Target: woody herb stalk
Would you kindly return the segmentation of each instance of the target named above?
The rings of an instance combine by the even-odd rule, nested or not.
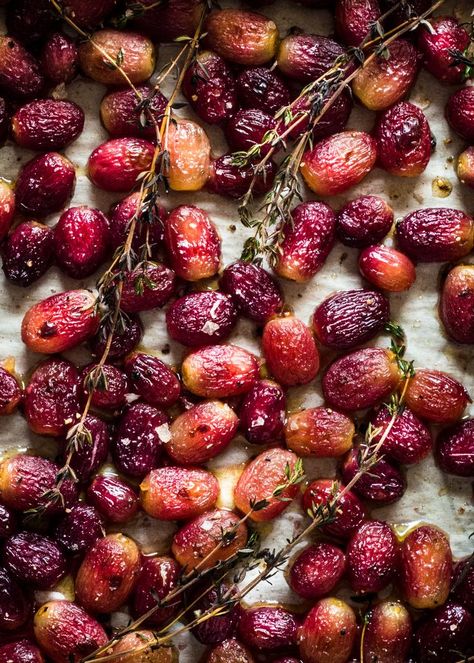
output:
[[[377,57],[389,57],[389,46],[398,38],[422,24],[445,0],[437,0],[431,7],[420,15],[410,18],[392,30],[384,31],[383,22],[399,3],[377,21],[359,47],[349,49],[335,60],[332,67],[320,77],[305,87],[297,99],[276,113],[277,129],[267,132],[261,143],[251,147],[247,152],[238,152],[233,155],[235,165],[241,166],[254,164],[254,176],[249,188],[242,200],[239,210],[241,221],[244,226],[253,230],[253,234],[245,242],[241,256],[242,260],[259,264],[266,260],[273,266],[279,255],[286,223],[291,221],[290,213],[295,202],[302,200],[302,190],[299,172],[304,154],[312,145],[312,136],[314,129],[325,114],[363,68]],[[254,211],[253,196],[254,188],[259,176],[265,172],[265,167],[280,146],[285,146],[285,141],[293,130],[305,120],[309,124],[279,166],[272,189],[265,197],[263,204],[258,210]],[[308,109],[295,111],[301,101],[306,101]],[[265,156],[260,158],[265,146]]]
[[[136,88],[122,67],[123,55],[120,49],[115,58],[94,41],[93,36],[84,31],[65,13],[58,0],[49,0],[55,11],[84,39],[88,40],[110,66],[119,71],[126,84],[136,94],[141,122],[149,121],[155,126],[157,142],[150,168],[141,173],[137,181],[139,194],[136,209],[130,221],[126,241],[117,250],[110,265],[98,280],[97,287],[96,309],[101,316],[100,332],[105,336],[105,346],[99,361],[87,378],[88,397],[78,420],[66,434],[67,445],[65,462],[58,472],[54,487],[43,494],[42,504],[26,513],[28,518],[37,518],[44,514],[51,504],[65,503],[60,489],[67,479],[78,482],[71,463],[75,453],[83,444],[93,444],[92,436],[87,427],[87,417],[90,412],[94,391],[107,388],[107,380],[103,370],[108,358],[116,331],[125,329],[126,317],[121,310],[124,272],[133,272],[136,276],[135,284],[137,289],[143,286],[146,265],[150,255],[148,237],[150,223],[159,222],[155,213],[157,202],[163,191],[168,192],[167,175],[169,167],[169,153],[168,146],[170,125],[173,121],[172,113],[186,71],[195,56],[198,49],[204,22],[211,5],[206,3],[202,11],[198,25],[192,37],[183,37],[177,40],[184,43],[176,56],[162,70],[153,89],[148,96],[143,96]],[[149,108],[153,96],[167,78],[178,66],[180,71],[162,116],[158,122]],[[147,225],[145,243],[139,257],[133,249],[133,240],[141,222]]]

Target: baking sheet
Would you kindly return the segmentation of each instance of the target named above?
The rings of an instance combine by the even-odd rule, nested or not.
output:
[[[453,88],[441,88],[429,74],[422,72],[409,98],[424,110],[437,140],[437,148],[424,174],[415,180],[392,177],[377,168],[359,185],[343,195],[326,200],[336,209],[347,200],[363,193],[378,194],[390,201],[398,218],[422,206],[458,207],[474,213],[474,192],[459,184],[455,175],[453,158],[462,150],[462,144],[450,131],[443,117],[444,105]],[[407,357],[415,359],[416,365],[447,371],[462,382],[474,396],[474,352],[472,347],[452,344],[443,335],[437,314],[438,280],[442,265],[417,266],[417,280],[410,292],[390,295],[392,318],[403,326],[408,338]],[[407,470],[408,488],[403,498],[392,506],[374,510],[372,515],[397,523],[434,522],[448,532],[455,556],[464,556],[473,550],[468,535],[473,530],[472,481],[443,475],[430,458]],[[26,350],[20,339],[21,320],[28,307],[51,294],[74,287],[94,287],[95,277],[79,283],[63,275],[54,267],[37,283],[26,290],[11,285],[0,275],[0,361],[13,355],[19,373],[26,373],[41,357]],[[77,167],[77,185],[70,205],[88,204],[107,211],[111,203],[121,197],[95,189],[86,177],[85,168],[90,151],[109,136],[100,125],[98,110],[104,87],[89,80],[78,79],[67,87],[66,96],[81,105],[86,115],[85,131],[65,152]],[[323,269],[306,285],[283,283],[286,300],[301,319],[308,322],[316,305],[336,290],[362,287],[364,283],[357,270],[357,251],[336,243]],[[194,204],[206,210],[218,227],[223,241],[223,265],[237,259],[247,231],[238,222],[237,204],[220,197],[199,192],[171,194],[165,204],[170,208],[178,204]],[[282,35],[294,25],[316,33],[329,34],[334,30],[329,12],[312,10],[281,0],[263,10],[277,22]],[[232,489],[247,458],[260,450],[237,438],[226,452],[208,464],[221,481],[221,504],[232,507]],[[20,413],[0,419],[0,449],[33,448],[40,453],[55,456],[56,444],[53,440],[32,435]],[[146,331],[142,348],[163,356],[164,361],[179,363],[184,349],[167,339],[163,311],[153,311],[142,315]],[[139,540],[146,551],[166,552],[175,526],[142,516],[124,529]],[[278,520],[259,527],[263,546],[278,547],[304,522],[304,516],[293,504]],[[14,181],[21,165],[35,154],[9,143],[0,149],[0,176]],[[270,584],[263,583],[248,597],[248,601],[274,601],[294,604],[295,599],[280,573]],[[312,406],[322,403],[319,379],[305,388],[291,390],[291,405]],[[242,320],[230,340],[259,354],[259,343],[253,324]],[[334,476],[335,461],[309,459],[304,464],[309,479]],[[347,127],[371,130],[375,115],[356,106]],[[442,13],[453,13],[467,21],[474,6],[471,1],[446,2]],[[198,649],[195,639],[179,638],[183,663],[196,662]],[[209,128],[214,154],[223,153],[227,149],[219,128]],[[433,183],[438,178],[447,179],[453,188],[448,198],[440,198]],[[85,362],[90,358],[83,348],[66,355],[76,361]],[[174,46],[161,47],[158,68],[168,59]],[[113,624],[121,624],[128,615],[114,615]],[[191,109],[185,108],[179,114],[194,119]],[[379,337],[374,344],[387,345],[387,337]],[[222,2],[223,6],[235,6],[236,2]],[[46,221],[51,225],[56,221],[56,215]],[[323,366],[329,356],[323,352]]]

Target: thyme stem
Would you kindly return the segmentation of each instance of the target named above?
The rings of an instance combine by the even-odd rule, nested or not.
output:
[[[338,57],[331,68],[320,77],[308,85],[293,102],[276,113],[275,120],[283,119],[286,127],[280,135],[276,129],[267,133],[260,144],[254,146],[247,152],[238,152],[234,154],[234,164],[239,165],[248,165],[260,156],[262,147],[267,147],[266,153],[254,167],[254,175],[247,192],[244,196],[239,210],[241,221],[245,227],[254,228],[254,233],[245,242],[241,260],[260,263],[265,259],[273,266],[279,254],[286,222],[290,220],[290,211],[296,199],[301,199],[299,170],[303,156],[311,142],[314,129],[325,114],[363,68],[376,58],[397,39],[407,32],[416,28],[439,7],[443,4],[445,0],[436,0],[432,6],[418,16],[407,20],[389,31],[375,36],[369,33],[358,48],[348,50],[345,55]],[[309,120],[307,127],[289,154],[280,165],[275,179],[275,183],[259,210],[263,214],[259,217],[253,213],[253,192],[258,178],[274,155],[277,149],[294,129],[305,120]],[[294,118],[293,113],[298,104],[306,98],[310,109],[301,111]],[[380,21],[384,20],[390,11],[381,17]],[[368,55],[364,54],[369,48],[373,49]]]
[[[97,365],[91,373],[88,396],[78,422],[71,427],[67,434],[67,454],[63,465],[58,471],[54,487],[43,495],[43,503],[26,513],[29,518],[41,516],[51,504],[60,501],[64,505],[61,489],[67,478],[77,483],[77,478],[71,466],[75,451],[86,442],[93,444],[92,437],[86,426],[86,420],[91,408],[93,396],[99,384],[104,378],[103,369],[109,356],[115,332],[122,315],[121,304],[123,289],[123,270],[132,271],[134,266],[133,243],[138,225],[144,212],[149,210],[153,211],[159,193],[158,182],[165,181],[168,149],[168,138],[173,106],[180,91],[184,75],[192,60],[198,47],[205,19],[210,8],[208,2],[204,5],[198,25],[192,38],[190,38],[160,75],[153,91],[145,98],[137,89],[119,63],[112,58],[102,47],[95,42],[91,35],[78,26],[65,12],[57,0],[49,0],[55,10],[77,34],[88,40],[103,57],[118,70],[139,101],[146,108],[154,93],[178,64],[186,53],[185,59],[170,97],[167,102],[160,125],[150,111],[149,116],[156,128],[157,142],[150,167],[139,176],[140,187],[135,211],[130,221],[125,242],[116,252],[109,266],[99,279],[97,285],[96,308],[109,310],[106,315],[102,309],[101,329],[107,325],[107,336],[103,352]],[[144,263],[149,259],[150,247],[146,240]],[[158,167],[160,167],[161,181],[156,176]]]
[[[147,643],[148,647],[155,646],[161,646],[180,633],[188,631],[196,625],[227,612],[263,581],[268,580],[286,561],[293,548],[303,541],[311,532],[322,527],[333,519],[340,501],[373,466],[379,459],[379,452],[403,408],[403,404],[409,382],[413,374],[410,370],[404,377],[404,385],[391,417],[377,443],[373,445],[373,439],[379,434],[381,430],[369,429],[367,433],[357,473],[339,492],[335,490],[332,498],[317,508],[313,507],[314,515],[311,522],[292,538],[288,540],[285,546],[275,554],[264,550],[260,557],[264,562],[264,568],[233,597],[228,593],[223,597],[224,604],[204,611],[200,616],[177,631],[168,633],[169,629],[177,622],[177,618],[167,625],[156,635],[155,639]],[[144,615],[114,636],[107,644],[83,659],[81,663],[104,662],[114,660],[121,654],[109,654],[102,656],[125,635],[136,630],[161,607],[167,604],[178,595],[197,581],[198,577],[194,577],[189,583],[169,593],[160,603],[153,607]],[[239,523],[244,522],[252,514],[253,508],[240,519]],[[188,611],[186,610],[178,617],[181,618]],[[220,580],[226,578],[224,573]],[[277,490],[282,491],[281,485]],[[289,481],[295,481],[292,477]],[[276,494],[274,490],[272,497]]]
[[[81,28],[71,19],[57,0],[49,0],[55,10],[72,29],[83,38],[90,42],[93,46],[106,60],[113,68],[118,70],[127,84],[134,92],[138,99],[142,99],[142,95],[135,86],[127,74],[117,61],[113,58],[98,44],[94,40],[91,34],[85,31]]]

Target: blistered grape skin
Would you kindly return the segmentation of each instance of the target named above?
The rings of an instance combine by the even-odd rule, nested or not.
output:
[[[457,265],[451,269],[447,275],[442,287],[439,309],[440,317],[445,330],[450,338],[459,343],[474,344],[474,265]]]
[[[139,507],[138,496],[132,486],[126,483],[119,477],[111,475],[97,475],[90,484],[87,490],[87,499],[107,521],[115,523],[124,523],[129,521],[137,514]]]
[[[271,188],[273,184],[277,169],[276,163],[272,160],[267,161],[261,171],[256,173],[255,163],[250,163],[245,166],[237,166],[234,162],[233,155],[229,153],[212,160],[210,165],[209,178],[207,181],[206,186],[209,191],[216,194],[234,199],[241,198],[248,190],[255,177],[254,194],[257,196],[267,193]]]
[[[201,14],[202,8],[202,4],[201,0],[170,0],[164,5],[162,4],[156,5],[154,0],[143,0],[142,5],[147,9],[144,13],[135,17],[131,25],[140,31],[148,35],[156,42],[172,42],[179,37],[183,35],[192,35],[197,28]]]
[[[96,147],[90,155],[88,161],[88,175],[94,185],[100,189],[112,192],[126,192],[133,188],[140,173],[147,170],[151,165],[155,149],[151,142],[142,138],[130,137],[120,137],[108,140]]]
[[[121,309],[128,314],[133,314],[162,307],[168,302],[175,290],[176,278],[175,272],[159,262],[146,261],[148,263],[139,265],[133,270],[124,272],[124,282],[121,300]]]
[[[186,346],[193,347],[220,343],[230,335],[237,322],[237,311],[231,297],[218,291],[191,292],[178,299],[168,308],[166,316],[167,329],[170,337]]]
[[[346,567],[346,557],[342,549],[328,542],[319,542],[314,545],[309,546],[297,555],[292,563],[287,576],[287,580],[291,588],[300,596],[309,600],[314,600],[332,592],[335,587],[344,574]]]
[[[242,611],[238,626],[238,634],[244,643],[259,651],[277,651],[284,647],[291,646],[295,644],[297,632],[297,622],[294,614],[284,608],[276,606],[262,606],[247,609]]]
[[[189,571],[196,567],[202,570],[210,568],[219,561],[225,561],[234,555],[247,541],[248,532],[246,524],[241,522],[239,517],[231,511],[220,509],[214,509],[194,518],[181,527],[173,538],[172,551],[177,561]],[[216,547],[218,543],[222,543],[222,538],[228,530],[233,532],[234,536],[225,541],[221,547]]]
[[[27,639],[22,639],[0,646],[0,660],[4,660],[10,663],[44,663],[44,659],[42,653],[38,647]]]
[[[162,454],[163,437],[167,428],[168,418],[165,412],[153,406],[142,403],[134,403],[126,410],[118,423],[112,447],[112,453],[116,467],[125,474],[132,477],[142,478],[151,470],[157,466]]]
[[[292,219],[284,228],[283,239],[274,269],[279,276],[299,282],[306,282],[321,269],[334,244],[335,238],[335,216],[330,207],[324,203],[318,202],[309,202],[298,205],[292,212]]]
[[[238,99],[245,108],[257,108],[272,115],[276,113],[281,107],[289,104],[290,100],[290,94],[285,82],[272,70],[261,67],[257,67],[247,69],[241,72],[237,78],[236,84]]]
[[[231,296],[237,308],[242,315],[258,323],[263,323],[283,307],[283,297],[277,281],[273,279],[269,273],[260,266],[242,261],[238,261],[229,265],[224,270],[220,282],[221,289]]]
[[[331,196],[343,193],[363,180],[373,168],[376,162],[377,154],[377,145],[375,139],[367,132],[346,130],[327,137],[305,152],[301,163],[300,170],[308,187],[319,196]]]
[[[82,72],[93,80],[106,85],[124,85],[123,71],[127,75],[129,80],[132,84],[143,83],[152,75],[155,67],[155,51],[153,43],[146,37],[135,32],[105,28],[93,33],[93,39],[82,41],[79,47],[79,62]],[[110,61],[102,53],[107,53],[110,58],[115,59],[122,48],[122,60],[120,68],[110,66]]]
[[[75,21],[79,27],[85,30],[92,30],[101,24],[113,10],[116,5],[116,0],[65,0],[64,5],[64,9],[67,14],[74,16]]]
[[[352,411],[373,406],[380,402],[396,389],[401,379],[399,368],[393,354],[381,348],[364,348],[352,352],[334,361],[328,368],[322,378],[322,386],[324,395],[327,402],[331,407],[345,411]]]
[[[64,551],[71,554],[74,554],[86,552],[95,542],[105,534],[103,526],[103,522],[97,510],[92,506],[81,503],[77,503],[63,517],[55,529],[54,533],[55,539]]]
[[[374,135],[377,142],[378,161],[380,166],[390,174],[402,177],[417,177],[427,168],[432,152],[432,136],[429,124],[423,111],[412,103],[406,102],[400,102],[381,114],[377,121]]]
[[[140,102],[135,91],[129,88],[114,90],[107,93],[103,98],[100,105],[100,114],[103,125],[112,137],[124,137],[129,136],[154,140],[156,136],[156,128],[155,123],[160,124],[168,102],[165,96],[158,90],[154,90],[150,99],[151,91],[147,85],[136,88],[139,95],[143,98],[148,98],[147,112],[143,115],[140,111]]]
[[[130,231],[131,224],[136,215],[137,209],[140,203],[140,193],[135,191],[113,204],[108,213],[109,229],[110,242],[113,250],[124,244]],[[151,219],[147,219],[147,221],[136,224],[132,242],[132,249],[138,253],[142,250],[147,241],[151,257],[155,258],[163,243],[164,225],[167,218],[167,212],[163,206],[156,204],[150,212]]]
[[[204,28],[206,35],[204,44],[227,60],[236,64],[250,66],[258,66],[269,62],[275,55],[278,43],[278,28],[273,21],[258,13],[231,8],[213,12],[207,19]]]
[[[78,68],[78,49],[74,40],[68,36],[59,32],[52,34],[44,44],[41,55],[41,64],[46,77],[55,84],[68,83],[74,79],[77,74]]]
[[[470,477],[474,477],[474,419],[464,419],[458,423],[442,430],[437,437],[435,455],[438,465],[443,471],[456,476]]]
[[[298,458],[294,453],[288,450],[278,448],[274,448],[263,452],[251,460],[244,469],[236,485],[234,492],[234,498],[236,506],[243,514],[248,514],[251,521],[258,522],[272,520],[284,511],[295,497],[298,491],[298,485],[294,484],[289,486],[282,491],[281,496],[274,497],[274,493],[278,486],[284,485],[287,474],[293,475]],[[256,503],[260,508],[252,508]]]
[[[108,636],[100,624],[78,605],[66,600],[53,600],[42,605],[34,616],[34,631],[35,637],[41,647],[54,662],[65,663],[72,660],[76,663],[85,655],[90,654],[99,647],[103,646],[107,642]]]
[[[353,590],[359,592],[379,592],[384,588],[394,579],[399,567],[399,546],[395,534],[389,525],[383,521],[369,520],[360,526],[350,539],[347,548],[347,574],[350,585]]]
[[[322,528],[322,531],[339,538],[349,538],[353,533],[361,524],[365,517],[365,513],[364,508],[359,498],[352,490],[348,490],[338,500],[338,512],[332,522]],[[343,488],[338,482],[331,479],[317,479],[309,484],[303,495],[302,502],[303,509],[312,513],[322,504],[326,504],[332,500],[334,496],[342,492]]]
[[[225,133],[228,144],[232,152],[236,152],[241,151],[246,152],[254,146],[262,144],[265,136],[276,128],[276,120],[269,114],[257,109],[242,109],[233,116],[226,125]],[[265,156],[271,149],[271,145],[262,145],[259,151],[260,156]]]
[[[0,416],[6,416],[11,414],[22,401],[24,396],[23,388],[15,374],[0,366]]]
[[[108,221],[104,214],[97,209],[82,206],[69,209],[61,215],[54,229],[54,242],[56,261],[62,271],[73,278],[81,279],[92,275],[108,257],[110,250],[110,235]]]
[[[109,613],[118,609],[130,595],[139,572],[141,563],[141,553],[133,540],[122,534],[110,534],[98,540],[87,552],[77,573],[75,587],[77,600],[88,612],[97,613]]]
[[[196,517],[214,506],[217,500],[219,492],[219,485],[217,479],[208,471],[200,468],[167,466],[153,470],[147,475],[140,485],[140,495],[143,508],[150,516],[162,520],[185,520]]]
[[[333,39],[321,35],[313,34],[296,33],[289,35],[282,40],[277,59],[279,69],[284,75],[306,84],[322,76],[332,67],[334,62],[344,51],[343,47]]]
[[[200,402],[178,416],[170,425],[171,438],[167,443],[166,450],[173,460],[181,464],[200,464],[214,457],[228,446],[236,433],[238,425],[238,418],[234,411],[227,405],[219,401],[211,401]]]
[[[362,290],[354,290],[340,291],[325,299],[315,310],[312,320],[313,328],[319,341],[324,345],[339,350],[346,350],[354,348],[370,340],[383,330],[390,317],[390,308],[389,303],[385,296],[377,291]]]
[[[168,149],[170,161],[168,172],[169,187],[175,191],[198,191],[204,187],[209,177],[211,153],[211,147],[209,139],[203,128],[198,124],[189,120],[179,119],[175,122],[170,124],[168,143]]]
[[[7,632],[14,631],[24,625],[30,616],[32,605],[31,599],[21,587],[16,582],[9,571],[4,568],[0,568],[0,627],[3,632]]]
[[[265,326],[262,339],[262,346],[268,370],[282,386],[292,386],[306,384],[312,381],[318,373],[320,362],[319,353],[313,336],[309,328],[300,320],[293,316],[287,316],[270,320]]]
[[[178,564],[172,557],[164,556],[144,557],[133,592],[131,604],[133,614],[139,618],[156,605],[156,596],[163,600],[177,587],[180,569]],[[180,605],[181,599],[178,595],[175,599],[170,599],[167,605],[157,610],[144,622],[148,625],[158,626],[168,621],[176,612]]]
[[[11,122],[11,130],[14,141],[21,147],[38,151],[61,150],[78,138],[84,128],[84,113],[81,107],[70,101],[54,99],[44,99],[30,102],[19,108],[13,116]]]
[[[183,82],[183,93],[198,116],[209,124],[220,124],[231,118],[237,109],[237,100],[233,73],[222,57],[210,51],[200,51],[186,72]]]
[[[0,90],[3,92],[16,98],[29,98],[37,96],[43,87],[44,83],[44,78],[40,71],[39,63],[21,44],[17,39],[4,35],[0,39]]]
[[[99,371],[98,364],[89,364],[82,369],[82,393],[83,399],[87,401],[91,394],[91,404],[96,408],[113,412],[119,409],[125,405],[128,386],[126,377],[122,371],[111,364],[106,364],[100,367],[103,382],[95,383]]]
[[[362,68],[353,81],[352,86],[355,96],[370,110],[379,111],[388,108],[403,98],[414,84],[419,68],[419,52],[410,42],[404,39],[397,39],[390,44],[390,58],[386,59],[379,56]]]
[[[28,586],[43,590],[50,589],[66,574],[67,569],[65,557],[55,541],[46,537],[30,532],[19,532],[6,541],[4,552],[4,562],[7,568],[19,582]]]
[[[181,393],[181,385],[177,376],[172,369],[155,356],[139,352],[134,352],[126,358],[124,366],[127,377],[132,391],[138,394],[146,403],[158,407],[170,407],[177,401]]]
[[[341,456],[351,448],[355,431],[354,422],[346,415],[326,407],[316,407],[302,410],[298,412],[292,412],[288,414],[285,425],[285,440],[288,447],[300,456],[310,456],[320,458]]]
[[[432,609],[444,603],[448,597],[451,585],[452,563],[452,554],[448,538],[439,528],[431,525],[421,525],[412,530],[403,540],[401,549],[400,584],[406,600],[411,607],[419,609]]]
[[[92,414],[88,414],[84,421],[85,427],[89,431],[91,438],[91,444],[82,444],[79,448],[75,449],[70,461],[71,468],[75,473],[79,483],[82,484],[86,483],[105,461],[108,454],[110,442],[110,435],[109,426],[102,420],[98,417]],[[67,440],[64,438],[62,453],[61,452],[62,461],[65,462],[69,454]]]
[[[15,192],[18,208],[21,212],[38,217],[42,217],[61,210],[72,195],[74,189],[76,178],[74,165],[65,156],[55,152],[47,152],[36,157],[24,164],[17,179]]]
[[[357,628],[355,613],[349,605],[340,599],[328,597],[320,600],[308,613],[298,633],[298,642],[300,654],[305,661],[317,663],[346,663],[349,657],[356,638]]]
[[[444,605],[440,607],[433,613],[428,615],[417,624],[415,636],[415,651],[421,663],[436,663],[441,660],[447,663],[456,663],[459,659],[459,652],[469,651],[472,643],[472,635],[474,627],[474,618],[466,608],[454,602],[450,601]]]
[[[26,388],[24,408],[26,420],[31,429],[38,434],[57,436],[65,434],[67,430],[76,420],[76,416],[80,411],[79,393],[80,383],[80,377],[76,368],[68,361],[57,358],[52,358],[41,363],[34,371]]]
[[[255,383],[259,376],[259,365],[255,356],[239,346],[227,344],[209,345],[195,350],[188,355],[183,362],[181,369],[183,383],[190,392],[204,398],[223,398],[240,395],[248,392]]]
[[[439,262],[456,260],[465,256],[471,251],[474,245],[474,219],[464,211],[451,208],[424,208],[408,214],[397,224],[396,239],[398,248],[412,259],[421,262]]]
[[[370,609],[368,614],[363,646],[364,657],[369,661],[376,660],[382,663],[406,663],[412,640],[413,631],[412,618],[403,604],[399,601],[385,600]]]
[[[373,467],[370,473],[365,473],[354,486],[354,490],[359,496],[368,501],[377,504],[390,504],[400,499],[406,491],[407,485],[406,479],[400,470],[394,463],[390,463],[382,457],[378,461]],[[349,453],[344,462],[342,469],[342,477],[345,483],[351,481],[358,471],[360,466],[358,458],[358,449],[353,449]]]
[[[372,26],[380,17],[381,11],[377,0],[336,0],[335,16],[336,32],[340,39],[349,46],[356,47],[360,45],[370,32]]]
[[[178,276],[188,281],[196,281],[213,276],[217,273],[219,267],[221,254],[221,241],[216,227],[205,211],[197,207],[189,205],[181,205],[173,210],[169,216],[165,226],[165,244],[172,267]]]
[[[60,467],[49,459],[27,454],[18,454],[4,459],[0,466],[0,489],[2,501],[7,507],[17,511],[40,510],[45,509],[47,515],[57,514],[72,506],[77,499],[77,486],[67,477],[63,482],[60,488],[61,500],[48,502],[45,495],[54,488],[56,476]]]
[[[26,221],[21,223],[9,234],[3,247],[2,256],[3,262],[2,267],[7,280],[18,286],[27,287],[44,275],[53,263],[54,259],[54,234],[52,229],[35,221]]]
[[[423,51],[423,62],[426,69],[440,82],[446,84],[461,84],[464,80],[466,73],[466,67],[462,63],[456,64],[452,51],[464,52],[470,43],[469,34],[454,16],[440,16],[431,20],[429,31],[425,26],[421,26],[418,35],[418,47]]]
[[[32,351],[45,354],[54,354],[68,350],[75,347],[88,339],[96,333],[99,327],[99,314],[96,308],[96,297],[90,290],[78,289],[58,293],[39,301],[28,309],[23,318],[21,328],[21,338],[24,344]]]
[[[262,380],[257,382],[247,394],[239,410],[240,427],[247,440],[253,444],[268,444],[277,440],[282,437],[285,414],[286,397],[284,391],[277,383],[270,380]]]
[[[381,241],[388,233],[393,223],[394,215],[392,208],[381,197],[370,195],[363,195],[346,203],[339,211],[336,217],[336,232],[341,242],[348,246],[362,248]]]
[[[108,361],[112,363],[119,362],[137,347],[143,335],[143,327],[138,316],[128,315],[124,317],[124,329],[116,330],[111,334],[112,340],[108,357]],[[107,329],[102,329],[99,334],[90,339],[88,344],[91,352],[94,358],[99,359],[102,357],[105,347],[107,339]]]
[[[380,441],[382,435],[385,435],[381,450],[384,455],[400,463],[408,465],[420,462],[430,453],[433,445],[432,435],[428,428],[407,406],[399,413],[388,433],[384,433],[392,417],[388,408],[383,405],[371,418],[371,423],[374,428],[381,431],[372,438],[375,444]]]
[[[405,254],[390,247],[382,245],[366,247],[361,253],[359,257],[359,269],[361,274],[365,278],[373,285],[383,290],[390,292],[401,292],[407,290],[412,286],[416,279],[416,271],[415,266],[412,262]]]
[[[445,111],[446,119],[453,130],[462,138],[470,143],[474,140],[474,89],[470,86],[465,86],[452,94],[447,103]]]
[[[406,403],[415,414],[421,418],[436,424],[452,424],[461,418],[471,398],[462,384],[450,375],[441,371],[425,369],[418,369],[408,384],[405,399]]]

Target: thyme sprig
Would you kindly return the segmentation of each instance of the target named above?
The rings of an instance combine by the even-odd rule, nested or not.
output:
[[[81,28],[77,24],[63,7],[58,0],[49,0],[53,8],[70,27],[83,39],[91,43],[91,44],[102,56],[106,62],[107,66],[113,69],[117,69],[124,79],[125,84],[129,86],[134,92],[138,99],[142,98],[141,94],[138,90],[122,67],[123,61],[123,50],[120,48],[115,57],[113,57],[94,40],[92,35]]]
[[[414,375],[414,361],[408,361],[404,358],[406,350],[406,339],[404,331],[401,326],[394,322],[390,322],[385,325],[385,330],[391,337],[390,349],[395,356],[398,367],[401,373],[404,378]]]
[[[280,252],[286,224],[291,222],[291,210],[295,202],[302,199],[300,168],[304,153],[312,146],[312,137],[314,129],[335,101],[348,89],[351,82],[365,66],[378,57],[388,57],[390,44],[404,34],[415,29],[427,19],[445,0],[438,0],[422,14],[409,18],[393,29],[386,31],[382,23],[401,3],[396,4],[374,24],[360,46],[349,49],[335,60],[331,68],[320,77],[308,85],[292,103],[280,109],[275,116],[277,129],[267,132],[260,143],[246,152],[234,153],[234,163],[239,166],[253,165],[254,175],[247,192],[243,197],[239,210],[241,221],[245,227],[253,229],[253,234],[245,242],[241,258],[246,261],[260,263],[265,259],[274,266]],[[273,186],[258,209],[254,209],[254,189],[259,177],[265,172],[265,168],[278,149],[286,146],[286,138],[305,121],[308,125],[279,166]],[[260,159],[264,147],[265,155]]]
[[[210,590],[214,588],[227,578],[230,572],[234,573],[232,580],[234,584],[240,582],[245,576],[248,571],[253,569],[264,560],[268,560],[268,551],[259,551],[259,536],[253,532],[250,536],[244,548],[237,551],[230,559],[218,562],[209,568],[205,568],[218,551],[233,541],[239,528],[251,518],[252,514],[265,508],[270,504],[272,500],[283,501],[287,500],[285,493],[292,487],[300,484],[305,478],[302,460],[298,459],[292,468],[287,462],[284,473],[284,480],[265,498],[251,503],[250,508],[233,526],[222,532],[220,539],[208,554],[204,557],[189,572],[184,569],[179,581],[178,587],[161,600],[156,597],[155,605],[144,614],[119,632],[105,645],[83,659],[83,663],[88,663],[92,661],[113,660],[100,655],[105,652],[116,644],[124,636],[136,630],[159,610],[168,606],[185,592],[204,579],[212,578],[211,584],[178,615],[160,631],[160,645],[164,636],[174,624],[181,620]],[[186,625],[186,630],[192,628],[193,621]],[[226,605],[231,602],[229,597],[225,596]],[[220,612],[224,606],[220,605],[216,607]]]
[[[116,331],[122,331],[126,328],[127,316],[121,311],[121,304],[125,272],[132,272],[136,274],[135,286],[137,291],[153,284],[146,282],[146,267],[151,254],[149,232],[151,224],[158,221],[156,210],[157,202],[163,191],[168,192],[167,178],[170,163],[169,144],[169,133],[172,122],[172,113],[187,69],[195,57],[201,38],[205,19],[211,7],[210,2],[205,3],[194,36],[183,38],[184,43],[178,53],[160,73],[153,89],[146,97],[138,91],[123,68],[123,52],[120,48],[115,58],[110,55],[94,40],[93,36],[81,29],[67,13],[57,0],[49,0],[55,10],[79,36],[90,42],[112,68],[117,69],[137,98],[141,122],[150,121],[155,128],[157,143],[150,167],[137,177],[138,195],[136,209],[130,221],[125,242],[116,251],[110,264],[97,283],[96,309],[101,317],[99,333],[106,339],[104,349],[99,361],[90,373],[87,383],[88,397],[78,420],[66,433],[66,457],[63,465],[58,471],[53,488],[44,493],[40,504],[26,513],[27,518],[39,518],[53,505],[61,504],[64,508],[64,498],[61,490],[66,480],[79,481],[71,465],[74,454],[85,444],[93,444],[91,431],[87,427],[87,420],[95,391],[106,388],[106,376],[104,370]],[[177,67],[179,71],[176,81],[161,118],[156,119],[150,108],[152,99],[166,79]],[[146,229],[144,246],[138,256],[133,247],[134,238],[140,224],[145,224]]]
[[[119,28],[125,28],[129,21],[144,15],[146,12],[166,4],[170,0],[154,0],[156,1],[146,5],[141,2],[129,3],[125,9],[119,15],[112,18],[112,24]]]
[[[198,601],[194,601],[175,618],[158,632],[154,633],[154,639],[147,642],[147,647],[156,648],[166,646],[171,639],[214,617],[226,614],[239,602],[262,582],[269,582],[276,573],[284,568],[293,549],[307,538],[309,534],[331,523],[337,515],[341,499],[353,488],[362,477],[370,471],[380,458],[380,451],[404,406],[404,399],[412,373],[404,375],[404,385],[399,396],[393,396],[391,400],[391,417],[384,429],[370,427],[366,430],[363,443],[360,445],[359,466],[355,475],[345,486],[340,487],[337,481],[333,482],[330,498],[325,503],[312,505],[307,514],[312,521],[287,541],[280,550],[266,548],[248,556],[242,570],[238,569],[233,578],[233,582],[242,582],[250,570],[261,568],[256,576],[236,593],[232,588],[223,593],[211,608],[199,613],[196,617],[177,630],[170,630]],[[145,615],[118,633],[103,647],[83,659],[81,663],[104,663],[117,659],[121,654],[110,653],[110,649],[125,635],[135,631],[158,609],[167,605],[186,589],[197,582],[197,578],[193,577],[160,601]],[[289,486],[300,483],[304,477],[301,460],[293,469],[287,468],[285,472],[285,481],[272,492],[272,498],[283,499],[282,495]],[[224,563],[220,563],[206,572],[210,574],[221,571],[218,582],[222,582],[229,576]],[[250,510],[239,522],[243,522],[250,517],[252,511],[267,507],[267,500],[253,503]],[[398,324],[395,328],[399,337],[406,337]],[[210,585],[198,598],[202,598],[214,585]],[[199,573],[199,580],[203,576]]]
[[[337,514],[340,501],[374,465],[378,460],[380,451],[396,420],[401,409],[411,376],[407,376],[400,396],[398,400],[398,406],[383,431],[370,429],[366,432],[359,469],[352,479],[340,490],[336,480],[333,484],[331,498],[325,503],[313,506],[308,513],[312,520],[306,527],[287,541],[279,551],[266,549],[258,553],[263,567],[260,572],[239,591],[237,595],[232,595],[229,590],[224,594],[220,603],[203,612],[193,621],[183,626],[179,630],[155,635],[155,639],[148,642],[148,647],[160,647],[166,645],[172,638],[181,633],[186,632],[195,626],[217,616],[227,613],[239,602],[262,582],[269,582],[274,575],[285,566],[293,549],[307,538],[314,531],[323,527],[333,521]],[[103,663],[117,659],[119,655],[110,654],[106,656],[100,656],[100,652],[96,652],[89,658],[84,658],[83,663]],[[375,438],[381,433],[380,439],[375,443]],[[107,645],[106,651],[112,645]]]

